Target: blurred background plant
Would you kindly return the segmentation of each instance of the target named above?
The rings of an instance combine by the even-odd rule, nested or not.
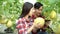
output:
[[[21,13],[23,2],[23,0],[0,0],[0,24],[3,24],[8,27],[6,28],[10,28],[9,27],[14,30],[16,25],[16,21]]]

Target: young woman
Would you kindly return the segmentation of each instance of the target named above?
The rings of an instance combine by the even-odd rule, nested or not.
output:
[[[27,30],[30,26],[29,25],[30,21],[29,20],[29,13],[31,9],[33,6],[34,5],[28,2],[27,2],[25,3],[24,3],[22,8],[22,12],[17,22],[17,26],[16,27],[18,30],[18,34],[27,34]]]

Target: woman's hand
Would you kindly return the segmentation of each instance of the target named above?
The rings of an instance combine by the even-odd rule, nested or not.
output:
[[[36,25],[32,25],[27,31],[28,34],[30,34],[34,28],[35,26]]]

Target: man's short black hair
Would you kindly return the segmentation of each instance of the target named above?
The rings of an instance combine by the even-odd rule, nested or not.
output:
[[[38,9],[42,6],[44,5],[39,2],[37,2],[34,4],[34,8],[37,9]]]

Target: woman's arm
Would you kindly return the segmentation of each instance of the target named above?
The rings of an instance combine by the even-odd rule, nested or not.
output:
[[[30,34],[34,28],[34,25],[32,25],[27,31],[28,34]]]
[[[26,34],[27,30],[26,31],[27,26],[28,25],[21,21],[24,21],[24,19],[19,19],[17,22],[16,28],[17,28],[19,34]]]

